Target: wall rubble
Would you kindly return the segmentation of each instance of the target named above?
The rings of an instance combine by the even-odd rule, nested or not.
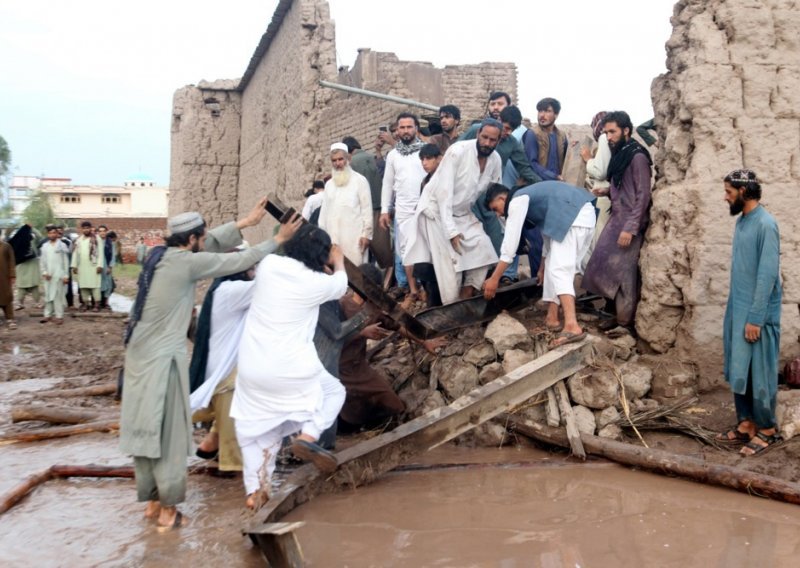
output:
[[[734,222],[723,199],[722,177],[733,168],[746,167],[755,170],[763,181],[763,205],[776,217],[780,225],[784,292],[781,359],[799,355],[800,311],[800,264],[796,261],[800,240],[800,218],[796,216],[800,171],[800,7],[791,0],[679,0],[672,16],[673,33],[667,44],[667,73],[653,80],[652,95],[660,142],[656,160],[658,171],[651,212],[651,223],[641,257],[642,299],[637,316],[638,333],[655,349],[698,364],[703,388],[721,378],[722,354],[722,321],[728,293],[731,246]]]

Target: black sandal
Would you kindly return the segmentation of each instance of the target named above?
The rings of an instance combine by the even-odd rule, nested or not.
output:
[[[741,443],[745,444],[751,441],[749,433],[738,431],[738,424],[730,426],[729,430],[724,433],[719,433],[715,436],[715,440],[719,442],[732,444]],[[732,433],[734,437],[730,437]]]
[[[782,440],[781,436],[776,430],[776,433],[771,435],[764,434],[763,432],[759,431],[754,435],[767,444],[768,445],[761,445],[751,440],[742,449],[746,448],[753,450],[753,454],[740,452],[744,456],[753,456],[763,452]]]

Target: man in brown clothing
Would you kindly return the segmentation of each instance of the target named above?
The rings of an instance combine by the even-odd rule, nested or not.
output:
[[[14,254],[11,245],[0,239],[0,307],[4,312],[6,321],[10,330],[16,329],[17,325],[14,319],[13,298],[13,292],[16,275],[16,266]]]

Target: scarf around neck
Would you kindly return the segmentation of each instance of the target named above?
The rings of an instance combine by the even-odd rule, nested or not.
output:
[[[419,138],[415,138],[413,142],[409,144],[404,143],[402,140],[398,142],[395,148],[401,156],[408,156],[413,154],[417,152],[421,149],[424,144]]]
[[[617,151],[612,153],[608,169],[608,179],[612,181],[616,187],[620,187],[623,175],[633,159],[637,154],[642,153],[647,157],[648,162],[652,167],[652,160],[647,149],[642,146],[639,142],[632,138],[627,142]]]
[[[138,279],[138,289],[135,301],[125,333],[124,338],[124,345],[127,345],[131,338],[134,330],[138,322],[141,318],[147,297],[148,296],[154,273],[157,266],[168,248],[163,245],[153,247],[144,262],[143,267]]]

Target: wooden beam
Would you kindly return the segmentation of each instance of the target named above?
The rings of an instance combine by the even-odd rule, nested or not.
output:
[[[670,476],[680,476],[693,481],[730,488],[748,494],[800,505],[800,484],[735,467],[710,462],[690,456],[681,455],[661,450],[619,442],[586,434],[581,434],[581,440],[587,452],[626,465]],[[569,443],[563,430],[511,415],[504,415],[501,422],[519,433],[543,442],[568,448]]]
[[[343,487],[352,488],[369,483],[382,474],[407,461],[414,456],[434,448],[513,408],[584,367],[584,358],[590,354],[593,339],[588,338],[580,342],[559,347],[499,378],[466,394],[447,406],[436,409],[391,431],[336,453],[339,465],[335,472],[327,476],[320,474],[311,464],[296,470],[244,530],[248,534],[257,532],[260,524],[279,521],[288,512],[319,494],[333,492]]]
[[[301,568],[305,566],[305,560],[300,546],[294,531],[304,526],[305,522],[265,523],[258,528],[258,532],[250,533],[251,539],[263,552],[271,568]]]
[[[553,387],[546,390],[547,400],[545,410],[547,424],[553,427],[557,427],[560,425],[561,419],[558,403]]]
[[[566,431],[569,443],[573,454],[583,460],[586,460],[586,455],[577,426],[567,390],[563,380],[557,383],[552,389],[555,390],[561,412],[565,419]]]

